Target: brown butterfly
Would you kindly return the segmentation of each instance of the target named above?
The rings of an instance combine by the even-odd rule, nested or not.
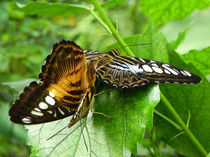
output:
[[[47,56],[46,63],[42,66],[42,70],[39,75],[40,83],[33,82],[24,89],[18,100],[16,100],[9,112],[11,122],[22,124],[36,124],[48,122],[64,118],[68,116],[73,115],[72,119],[70,120],[69,127],[70,127],[84,117],[86,117],[91,106],[95,90],[95,85],[96,77],[108,84],[120,88],[131,88],[145,85],[149,83],[197,83],[201,81],[200,77],[188,71],[178,67],[164,63],[156,61],[134,57],[126,56],[120,56],[120,50],[113,50],[107,53],[83,50],[73,42],[63,40],[53,46],[53,49],[51,54]]]
[[[51,54],[47,56],[45,64],[42,67],[41,73],[39,75],[40,82],[38,83],[34,81],[28,86],[24,90],[20,96],[18,100],[15,101],[12,107],[9,112],[11,122],[22,124],[36,124],[48,122],[64,118],[68,116],[73,115],[73,116],[69,124],[69,128],[71,126],[84,117],[87,116],[93,96],[95,90],[94,83],[95,85],[96,76],[93,65],[94,62],[86,61],[84,51],[77,45],[71,41],[67,41],[63,40],[53,46],[53,49]]]

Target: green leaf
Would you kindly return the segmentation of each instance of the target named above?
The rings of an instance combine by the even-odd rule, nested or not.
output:
[[[32,146],[32,153],[36,156],[74,156],[110,156],[121,157],[130,155],[130,151],[136,154],[137,148],[136,149],[137,143],[142,141],[146,127],[152,128],[153,118],[153,111],[155,106],[159,101],[159,90],[158,86],[151,86],[147,88],[138,88],[130,90],[124,90],[120,91],[116,90],[97,96],[94,105],[95,111],[104,113],[112,118],[112,120],[100,115],[95,114],[87,119],[87,129],[85,128],[83,123],[78,123],[70,129],[66,129],[54,137],[49,140],[46,140],[68,124],[71,117],[62,120],[40,125],[27,126],[28,132],[28,144]],[[88,150],[84,143],[85,140],[86,142]],[[81,134],[83,129],[83,135]]]
[[[167,41],[165,38],[155,27],[150,20],[144,31],[141,35],[136,35],[125,38],[124,40],[135,55],[135,56],[144,58],[149,59],[151,59],[159,61],[168,62],[168,57],[167,48],[166,43],[167,45]],[[121,50],[121,54],[124,55],[126,55],[125,51],[119,45],[115,45],[111,47],[109,47],[109,49],[118,48]]]
[[[205,8],[209,6],[209,0],[178,0],[180,1],[168,0],[161,1],[159,0],[142,0],[140,3],[142,11],[143,12],[145,13],[147,17],[151,16],[152,20],[153,21],[155,25],[160,25],[172,20],[181,19],[185,18],[187,16],[195,10],[197,9],[201,9]]]
[[[12,123],[9,119],[8,110],[9,112],[10,105],[7,103],[2,103],[0,106],[0,127],[1,125],[0,130],[0,134],[4,135],[5,137],[9,137],[17,140],[23,143],[27,142],[26,141],[26,131],[23,126],[19,125],[14,125],[14,123]]]
[[[29,83],[36,80],[34,79],[25,79],[27,80],[12,82],[4,82],[1,84],[9,86],[11,88],[13,88],[19,91],[23,90],[23,88],[29,84],[31,84]]]
[[[88,11],[86,7],[82,5],[64,4],[60,3],[56,3],[38,2],[30,2],[25,5],[18,3],[12,7],[14,7],[14,9],[24,12],[25,14],[32,15],[37,15],[46,17],[63,16],[68,16],[72,14],[76,14],[83,13]]]
[[[167,98],[168,100],[173,106],[177,112],[186,124],[189,120],[189,128],[190,130],[206,150],[206,151],[210,151],[210,147],[209,138],[210,138],[209,133],[210,125],[209,127],[210,112],[209,114],[210,106],[210,96],[209,98],[210,92],[210,85],[204,77],[202,77],[204,82],[194,85],[163,84],[160,86],[162,92]],[[177,135],[181,132],[174,127],[175,126],[169,124],[166,120],[159,117],[155,117],[154,123],[157,132],[160,138],[162,139],[176,150],[184,155],[193,157],[202,156],[196,147],[189,138],[186,134],[180,134],[178,137]],[[170,63],[181,67],[191,71],[201,76],[203,75],[191,65],[186,65],[180,58],[177,54],[170,50],[169,49],[170,53],[169,57]],[[173,117],[168,111],[165,107],[165,105],[161,102],[156,109],[163,114],[172,120],[176,122]]]
[[[186,64],[191,63],[198,69],[206,76],[210,75],[210,64],[209,60],[210,56],[210,47],[206,48],[202,50],[193,50],[186,54],[182,55],[181,54],[181,58],[185,61]]]
[[[104,8],[112,8],[118,5],[122,4],[126,2],[125,0],[108,0],[110,1],[104,2],[101,6]]]
[[[179,33],[177,39],[173,41],[170,42],[170,45],[174,50],[178,48],[178,47],[185,39],[186,35],[190,29],[192,25],[192,23],[188,25],[183,31]]]

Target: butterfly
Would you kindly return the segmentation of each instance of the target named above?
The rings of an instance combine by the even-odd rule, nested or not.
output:
[[[76,44],[73,41],[63,40],[54,45],[51,54],[45,59],[45,63],[42,67],[39,77],[40,81],[38,83],[34,81],[28,86],[25,88],[13,105],[9,112],[10,120],[15,123],[27,125],[44,123],[62,119],[71,115],[72,117],[68,126],[70,127],[87,115],[92,105],[95,91],[95,83],[97,78],[108,84],[117,88],[131,88],[145,85],[149,83],[197,83],[201,81],[200,77],[184,69],[165,63],[141,58],[126,56],[121,56],[119,49],[112,50],[107,53],[96,51],[83,50]]]
[[[51,54],[46,57],[45,63],[42,67],[41,72],[39,75],[40,82],[38,83],[34,81],[30,83],[30,85],[25,88],[13,105],[9,112],[10,118],[11,121],[20,124],[37,124],[54,121],[60,119],[62,119],[68,116],[73,115],[73,116],[69,124],[69,128],[82,118],[87,115],[93,96],[95,90],[95,86],[96,75],[94,70],[93,63],[85,60],[85,55],[82,49],[72,41],[67,41],[63,40],[58,43],[54,45]]]

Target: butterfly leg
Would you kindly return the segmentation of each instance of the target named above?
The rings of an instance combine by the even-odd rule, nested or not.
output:
[[[110,89],[104,90],[98,93],[94,94],[94,96],[98,96],[106,92],[109,92],[115,89],[112,88]]]
[[[101,112],[98,112],[92,111],[94,115],[95,114],[102,115],[103,116],[112,120],[114,119],[109,116]]]

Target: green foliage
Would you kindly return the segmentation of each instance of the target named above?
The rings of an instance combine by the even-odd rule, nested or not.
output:
[[[167,44],[167,40],[165,38],[154,26],[150,21],[147,26],[146,26],[144,31],[141,35],[139,34],[138,34],[134,36],[128,37],[124,39],[126,41],[127,45],[134,45],[137,43],[143,44],[145,43],[149,45],[132,46],[130,49],[134,52],[135,56],[149,59],[158,60],[164,62],[168,62]],[[126,55],[125,51],[123,54],[124,55]]]
[[[56,156],[60,155],[63,156],[89,156],[93,155],[100,156],[108,156],[112,155],[118,157],[130,155],[131,152],[136,153],[137,149],[135,143],[143,141],[144,132],[147,125],[151,130],[153,119],[153,110],[155,106],[159,101],[158,86],[146,88],[129,90],[129,95],[128,90],[118,91],[116,89],[112,91],[96,97],[94,111],[101,112],[111,117],[112,120],[100,115],[95,114],[87,120],[85,128],[83,123],[79,123],[75,126],[69,129],[65,129],[61,134],[57,135],[49,140],[45,140],[57,132],[69,123],[70,118],[46,124],[33,126],[27,126],[29,145],[33,146],[32,152],[33,152],[35,156],[47,156],[45,155]],[[86,140],[87,148],[85,148],[84,139]],[[83,130],[84,138],[81,131]],[[135,97],[133,96],[135,92]]]
[[[100,26],[100,22],[96,19],[96,15],[101,20],[100,14],[96,13],[97,8],[91,12],[92,5],[75,0],[70,5],[69,2],[54,0],[55,1],[31,2],[25,3],[19,0],[19,3],[9,2],[0,2],[0,59],[1,63],[0,70],[0,109],[1,113],[0,120],[0,137],[1,143],[0,156],[8,156],[10,151],[14,153],[18,156],[24,156],[28,154],[28,150],[25,147],[25,142],[31,149],[31,156],[133,156],[137,155],[148,156],[168,156],[180,154],[187,156],[203,156],[198,147],[176,121],[174,115],[168,111],[163,101],[159,103],[160,97],[159,86],[155,85],[132,89],[122,90],[113,89],[111,92],[107,92],[95,97],[94,111],[100,112],[110,116],[112,120],[104,116],[97,114],[93,114],[82,120],[70,129],[65,129],[54,137],[48,140],[47,139],[52,136],[69,123],[71,116],[62,120],[44,124],[31,126],[27,126],[28,131],[27,135],[28,139],[26,143],[26,133],[23,127],[11,123],[7,114],[9,109],[9,104],[14,101],[24,87],[32,80],[37,80],[37,76],[44,61],[44,58],[48,55],[53,44],[62,39],[66,39],[73,40],[85,49],[107,51],[113,48],[121,48],[121,54],[126,55],[126,51],[121,47],[119,43],[113,45],[113,40],[110,36],[110,29],[106,27],[107,23],[104,23],[105,29]],[[209,121],[210,117],[209,83],[206,78],[208,78],[210,73],[209,56],[210,47],[199,50],[193,50],[183,55],[179,55],[174,51],[184,40],[187,33],[190,28],[191,23],[178,35],[177,39],[169,43],[163,34],[152,23],[156,25],[163,24],[171,20],[184,18],[196,9],[201,9],[209,6],[209,1],[205,0],[199,1],[195,0],[187,1],[171,1],[143,0],[139,3],[138,1],[111,0],[102,3],[102,7],[107,8],[106,12],[120,33],[127,37],[123,39],[130,48],[134,55],[139,57],[161,61],[176,65],[192,71],[202,77],[203,82],[196,85],[184,85],[168,84],[160,85],[160,89],[167,99],[172,105],[186,125],[207,152],[210,151]],[[106,90],[109,86],[99,85],[98,91]],[[145,20],[141,10],[146,16],[152,18]],[[155,106],[157,115],[153,116]],[[148,44],[144,45],[131,46],[137,44]]]
[[[174,49],[174,50],[178,48],[178,47],[185,39],[186,35],[190,29],[192,24],[191,22],[191,24],[187,26],[184,30],[185,31],[180,32],[178,35],[177,39],[175,40],[170,42],[170,47]]]
[[[208,123],[210,115],[209,112],[210,106],[209,101],[209,96],[210,92],[209,83],[203,75],[203,82],[199,84],[195,85],[185,85],[187,86],[179,85],[161,85],[160,88],[164,95],[167,97],[168,101],[172,103],[174,108],[179,114],[186,124],[189,120],[189,128],[206,149],[209,152],[210,145],[208,137],[208,130],[210,129]],[[199,151],[194,148],[194,144],[192,142],[185,134],[175,137],[176,135],[180,133],[180,130],[176,130],[162,119],[157,117],[155,118],[156,130],[161,137],[175,149],[183,154],[187,156],[202,156]],[[172,51],[169,56],[170,63],[184,68],[196,73],[199,74],[199,71],[191,65],[187,65],[183,63],[178,55]],[[172,120],[175,118],[170,114],[169,114],[164,105],[162,101],[158,106],[157,110],[165,115]],[[201,72],[199,76],[202,76]]]
[[[13,9],[24,12],[25,14],[32,15],[38,15],[47,17],[62,16],[68,16],[72,14],[77,14],[86,12],[87,10],[84,6],[80,5],[67,4],[57,3],[37,2],[30,2],[25,5],[19,4],[18,2],[18,5],[14,4]]]
[[[105,2],[101,5],[105,8],[111,8],[121,4],[125,3],[125,0],[111,0],[109,1]]]
[[[210,68],[209,70],[210,64],[209,60],[210,56],[210,47],[208,47],[202,50],[192,50],[188,53],[181,56],[181,57],[185,62],[186,64],[191,63],[197,68],[206,76],[208,76],[210,73]]]
[[[156,25],[160,25],[166,23],[166,22],[171,20],[182,19],[184,18],[194,11],[194,10],[199,9],[207,8],[209,5],[209,1],[207,0],[180,0],[176,1],[172,0],[166,0],[162,1],[158,0],[142,0],[141,3],[142,10],[147,16],[147,17],[151,16],[152,20],[155,24]]]

